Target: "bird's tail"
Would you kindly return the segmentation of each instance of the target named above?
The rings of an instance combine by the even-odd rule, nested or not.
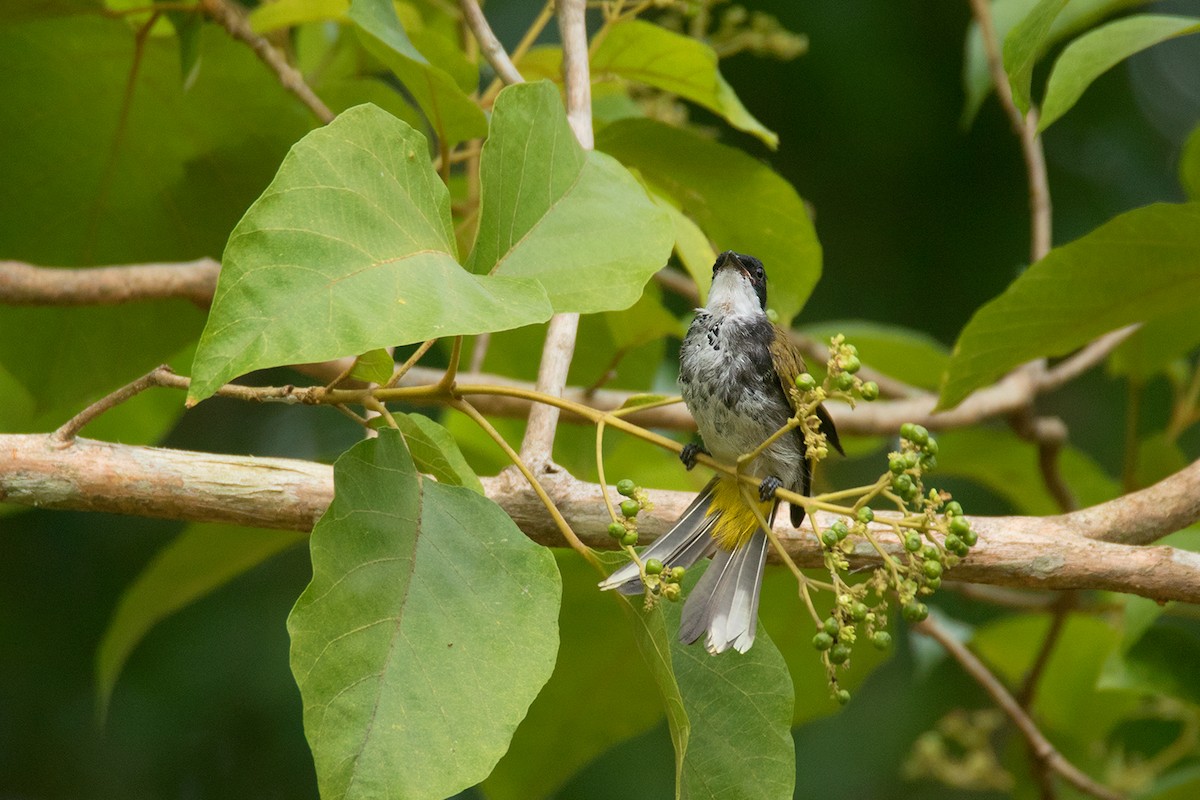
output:
[[[743,653],[753,644],[756,630],[760,588],[769,541],[739,494],[736,480],[718,476],[708,483],[672,528],[642,553],[642,559],[657,558],[668,569],[679,566],[687,568],[709,553],[713,553],[713,562],[689,594],[683,607],[680,639],[685,643],[693,643],[707,631],[706,649],[715,654],[732,647]],[[600,584],[601,589],[616,589],[624,594],[640,594],[643,590],[637,565],[632,562],[621,567]],[[770,522],[774,519],[775,503],[767,502],[763,509]]]
[[[711,534],[719,515],[709,513],[719,479],[715,476],[701,491],[676,522],[671,529],[654,541],[641,555],[642,561],[655,557],[668,569],[675,567],[689,568],[715,547]],[[602,590],[617,589],[620,593],[630,595],[642,594],[643,589],[637,564],[631,561],[615,571],[599,585]]]

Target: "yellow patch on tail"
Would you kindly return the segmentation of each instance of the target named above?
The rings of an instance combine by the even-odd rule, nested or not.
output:
[[[721,549],[732,551],[744,546],[759,527],[757,519],[740,492],[737,479],[722,477],[713,488],[712,499],[706,512],[706,517],[717,513],[718,517],[712,530],[711,535]],[[773,500],[758,504],[764,518],[768,517],[775,502]],[[750,489],[750,494],[753,498],[757,491]]]

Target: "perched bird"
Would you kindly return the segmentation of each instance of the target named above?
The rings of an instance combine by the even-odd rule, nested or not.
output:
[[[687,469],[693,468],[698,452],[707,452],[720,462],[734,465],[739,457],[756,449],[796,413],[792,391],[796,377],[807,369],[788,333],[771,322],[766,315],[767,276],[760,260],[727,250],[716,259],[707,307],[697,310],[680,350],[680,380],[683,399],[696,421],[705,448],[690,443],[680,455]],[[754,642],[761,582],[769,541],[741,494],[737,479],[720,474],[711,480],[668,532],[654,542],[641,556],[660,560],[665,568],[688,567],[710,553],[714,561],[685,600],[679,638],[690,645],[707,632],[706,648],[715,655],[731,647],[744,653]],[[778,502],[774,495],[779,486],[804,495],[810,494],[812,472],[802,431],[797,428],[780,437],[744,468],[743,473],[763,479],[758,494],[763,516],[773,522]],[[637,565],[632,562],[615,571],[600,587],[637,595],[643,591]],[[836,430],[824,407],[815,411],[828,443],[841,452]],[[804,519],[804,507],[791,506],[791,523],[797,528]]]

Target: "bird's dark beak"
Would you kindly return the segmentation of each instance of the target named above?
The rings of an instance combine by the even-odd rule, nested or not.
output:
[[[741,270],[745,274],[749,274],[736,253],[731,250],[727,250],[718,255],[717,259],[714,266],[714,275],[719,271],[727,267],[735,267]]]

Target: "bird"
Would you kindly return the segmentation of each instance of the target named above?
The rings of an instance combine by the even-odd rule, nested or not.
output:
[[[795,379],[807,368],[788,332],[771,322],[767,315],[767,274],[758,258],[728,250],[716,257],[707,305],[698,309],[681,345],[679,379],[683,400],[694,418],[703,444],[689,443],[679,456],[689,471],[702,451],[725,464],[736,464],[740,456],[754,451],[796,413]],[[666,568],[689,567],[710,554],[713,561],[685,599],[678,638],[689,645],[706,635],[705,649],[716,655],[731,647],[744,654],[755,639],[760,590],[769,540],[741,493],[738,479],[719,472],[701,491],[668,532],[657,539],[641,555],[643,561],[656,557]],[[758,495],[763,516],[772,524],[779,503],[774,494],[779,487],[808,496],[811,490],[812,467],[802,431],[796,427],[770,445],[741,471],[761,480]],[[623,594],[640,594],[643,590],[638,564],[630,561],[599,584],[602,590],[616,589]],[[844,454],[832,420],[822,405],[814,411],[829,444]],[[791,505],[790,521],[798,529],[806,514],[803,506]]]

